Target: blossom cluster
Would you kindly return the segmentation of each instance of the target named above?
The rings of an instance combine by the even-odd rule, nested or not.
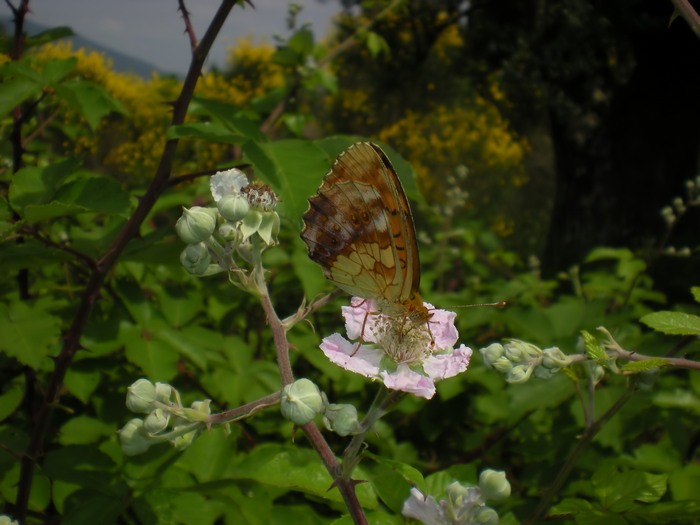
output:
[[[182,406],[178,392],[170,384],[152,382],[142,378],[133,383],[127,390],[126,404],[130,411],[141,414],[148,414],[143,418],[133,418],[118,432],[122,449],[125,454],[131,456],[146,452],[152,445],[169,441],[177,449],[183,449],[189,446],[205,426],[210,414],[210,400],[194,401],[189,409]]]
[[[280,228],[280,219],[275,209],[278,199],[268,186],[258,181],[250,183],[244,173],[235,168],[217,173],[210,178],[210,189],[217,207],[205,207],[195,206],[184,210],[175,227],[180,238],[188,245],[181,254],[180,261],[187,271],[195,275],[204,276],[236,268],[232,258],[235,252],[248,262],[252,262],[252,254],[251,243],[262,241],[262,247],[274,245]]]
[[[542,379],[548,379],[571,363],[571,358],[567,356],[557,347],[541,349],[535,345],[516,339],[512,339],[504,345],[494,343],[485,348],[479,350],[487,366],[495,369],[505,375],[506,381],[510,383],[525,383],[532,375]]]
[[[495,510],[486,505],[486,501],[501,501],[509,497],[511,489],[503,471],[485,470],[480,474],[478,486],[467,486],[454,482],[446,488],[446,498],[438,501],[433,496],[425,495],[416,488],[412,489],[409,497],[404,503],[402,510],[404,516],[416,519],[427,525],[497,525],[500,520]]]

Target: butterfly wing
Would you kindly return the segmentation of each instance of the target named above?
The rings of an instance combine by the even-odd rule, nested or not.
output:
[[[419,302],[420,265],[414,227],[409,204],[398,177],[385,153],[376,145],[369,143],[358,143],[351,146],[340,155],[323,181],[317,195],[309,199],[309,208],[303,217],[304,227],[301,236],[308,246],[310,258],[321,265],[327,278],[346,292],[360,297],[374,299],[389,305]]]

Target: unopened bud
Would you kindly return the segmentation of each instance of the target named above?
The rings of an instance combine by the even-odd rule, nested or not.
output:
[[[323,418],[324,423],[329,430],[333,431],[339,435],[344,437],[356,433],[359,429],[359,421],[357,411],[353,405],[347,404],[331,404],[326,407]]]
[[[517,384],[526,382],[530,377],[534,368],[530,365],[524,365],[520,364],[513,367],[506,375],[506,380],[508,383]]]
[[[486,469],[480,475],[478,484],[484,500],[501,501],[508,498],[511,492],[511,487],[506,477],[505,472]]]
[[[121,447],[124,453],[129,456],[137,455],[146,452],[152,443],[143,428],[144,422],[140,419],[134,418],[127,423],[119,432],[119,436]]]
[[[476,525],[498,525],[499,521],[499,517],[495,510],[486,506],[478,508],[475,512],[474,518],[472,523]]]
[[[144,378],[138,380],[127,388],[126,407],[132,412],[137,413],[150,413],[153,409],[153,405],[157,398],[156,387],[148,380]]]
[[[181,253],[180,260],[185,270],[194,275],[203,275],[208,269],[211,262],[211,257],[207,248],[202,242],[197,244],[189,244]]]
[[[237,222],[241,220],[246,216],[250,209],[250,205],[247,199],[242,194],[230,194],[228,195],[224,195],[217,203],[217,208],[224,219],[231,222]]]
[[[209,239],[215,230],[216,222],[216,213],[213,209],[196,206],[189,209],[183,207],[183,214],[178,220],[175,227],[180,238],[187,244],[195,244]]]
[[[146,432],[150,434],[157,434],[166,429],[170,418],[170,415],[163,411],[161,408],[157,408],[150,413],[145,419],[143,423],[143,427]]]
[[[323,398],[319,389],[313,382],[305,378],[302,378],[284,387],[281,399],[281,411],[284,417],[292,421],[298,425],[303,425],[313,420],[315,416],[323,411],[324,407]]]
[[[487,347],[483,348],[479,350],[486,365],[490,367],[500,358],[504,355],[504,349],[502,345],[498,343],[493,343]]]

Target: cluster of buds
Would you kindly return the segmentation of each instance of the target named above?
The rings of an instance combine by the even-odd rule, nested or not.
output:
[[[275,209],[278,202],[277,197],[270,187],[259,181],[249,183],[244,173],[236,168],[217,173],[210,178],[210,189],[217,207],[201,207],[197,206],[183,210],[183,214],[176,223],[176,230],[180,238],[188,245],[181,254],[181,262],[187,271],[195,275],[204,276],[237,268],[232,255],[237,252],[247,263],[253,264],[253,244],[261,249],[276,244],[280,226],[280,219]]]
[[[210,414],[210,400],[198,401],[193,402],[190,408],[183,407],[177,390],[165,383],[152,383],[146,379],[139,379],[127,389],[126,405],[129,410],[138,414],[146,414],[145,418],[133,418],[118,432],[122,449],[125,454],[131,456],[144,453],[154,444],[168,442],[180,450],[188,447],[207,424]]]
[[[571,364],[571,358],[567,356],[557,347],[541,349],[533,344],[514,339],[504,345],[494,343],[485,348],[479,350],[487,366],[495,369],[505,375],[506,381],[510,383],[525,383],[532,375],[542,379],[548,379],[565,367]]]
[[[354,406],[347,404],[330,404],[325,394],[310,380],[303,378],[283,387],[280,405],[283,416],[300,426],[309,423],[318,415],[323,415],[323,421],[327,429],[336,433],[341,436],[346,436],[357,433],[360,428],[357,411]]]
[[[686,181],[686,198],[678,197],[673,198],[670,206],[664,207],[661,211],[662,217],[669,228],[683,215],[684,215],[689,207],[700,205],[700,175],[693,179]]]
[[[413,488],[408,499],[404,502],[402,514],[407,517],[414,518],[425,524],[436,525],[498,525],[499,517],[495,510],[486,505],[486,501],[498,502],[506,499],[510,496],[511,488],[503,471],[485,470],[480,474],[478,486],[469,486],[455,482],[448,486],[445,491],[446,498],[438,501],[432,496],[427,496],[421,493],[417,488]]]

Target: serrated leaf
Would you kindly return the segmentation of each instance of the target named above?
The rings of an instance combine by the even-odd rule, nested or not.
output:
[[[670,335],[687,335],[696,336],[700,335],[700,317],[695,315],[689,314],[682,312],[662,311],[649,314],[642,317],[640,321],[655,330]]]
[[[33,79],[25,77],[17,77],[9,79],[3,79],[0,83],[0,115],[7,115],[11,110],[25,101],[38,96],[42,89],[42,85]]]
[[[60,338],[60,319],[38,308],[24,302],[17,301],[7,305],[0,304],[0,351],[35,369],[41,368],[45,358],[52,354],[57,348],[57,342]]]
[[[651,358],[639,361],[633,361],[626,363],[620,367],[621,371],[628,373],[638,373],[660,368],[669,365],[667,360],[660,358]]]
[[[113,434],[115,429],[112,425],[103,421],[83,415],[71,418],[63,425],[59,431],[58,440],[63,445],[85,445],[96,442],[101,438]]]
[[[690,291],[693,296],[694,300],[699,303],[700,303],[700,287],[691,287]]]
[[[586,353],[588,356],[599,364],[605,364],[609,359],[609,358],[605,350],[599,341],[591,334],[584,330],[580,332],[584,342]]]

